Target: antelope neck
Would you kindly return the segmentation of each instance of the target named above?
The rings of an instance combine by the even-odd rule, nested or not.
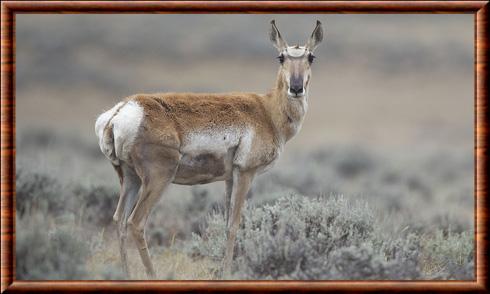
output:
[[[275,88],[270,93],[266,95],[265,101],[270,111],[271,118],[276,130],[278,136],[283,143],[284,143],[291,139],[299,130],[301,126],[307,110],[307,93],[303,96],[299,98],[292,98],[287,95],[287,85],[283,80],[281,74],[281,69],[279,69],[276,80]]]

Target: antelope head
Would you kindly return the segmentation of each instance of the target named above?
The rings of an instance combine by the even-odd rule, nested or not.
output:
[[[278,58],[281,65],[279,75],[287,89],[287,96],[291,98],[302,98],[307,94],[311,73],[311,66],[315,57],[313,53],[316,48],[323,38],[323,31],[321,22],[317,21],[316,26],[307,42],[304,46],[289,46],[282,37],[273,20],[271,22],[270,39],[279,52]]]

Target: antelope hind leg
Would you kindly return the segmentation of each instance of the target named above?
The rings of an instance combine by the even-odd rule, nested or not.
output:
[[[163,148],[159,150],[146,150],[139,154],[145,154],[145,158],[139,158],[138,164],[135,164],[137,172],[142,182],[138,199],[133,211],[129,217],[128,224],[146,271],[148,278],[155,279],[156,275],[149,253],[147,242],[145,238],[145,226],[152,209],[162,195],[166,187],[173,181],[180,157],[180,153],[173,149],[167,149]]]
[[[139,189],[141,185],[140,181],[134,170],[127,166],[123,165],[121,168],[121,191],[117,209],[114,218],[117,224],[117,231],[122,267],[122,269],[127,278],[130,278],[130,273],[128,268],[127,255],[127,220],[135,204]],[[118,217],[116,218],[117,213]]]

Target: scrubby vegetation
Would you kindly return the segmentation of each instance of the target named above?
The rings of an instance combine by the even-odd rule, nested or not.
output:
[[[376,221],[372,211],[365,203],[357,201],[351,202],[342,197],[329,197],[311,198],[291,194],[280,198],[272,205],[248,208],[244,214],[244,221],[238,236],[235,269],[235,278],[240,279],[421,279],[433,278],[454,279],[471,279],[473,275],[473,247],[472,240],[467,233],[451,233],[445,237],[438,230],[434,236],[416,233],[408,228],[394,237],[379,229],[383,227]],[[194,234],[189,250],[193,256],[210,257],[219,262],[224,255],[225,223],[222,214],[214,214],[208,218],[208,226],[203,235]]]
[[[61,224],[55,228],[47,225],[41,214],[36,214],[24,219],[18,220],[18,226],[16,242],[16,278],[33,280],[50,279],[55,280],[60,279],[64,280],[69,279],[80,279],[89,277],[85,265],[86,260],[90,252],[88,243],[71,227]],[[22,228],[29,228],[28,230]]]
[[[17,187],[16,202],[17,210],[16,265],[17,279],[79,279],[91,277],[86,267],[86,261],[99,241],[99,236],[93,234],[84,228],[96,226],[101,227],[108,225],[107,219],[110,215],[107,208],[112,208],[117,192],[102,186],[90,187],[71,186],[63,187],[56,178],[37,172],[27,172],[18,168],[16,183]]]
[[[392,154],[382,154],[359,148],[331,147],[283,159],[280,166],[258,177],[250,194],[237,240],[233,276],[237,279],[474,279],[474,258],[472,157],[458,152],[426,151],[403,157]],[[118,198],[118,181],[107,162],[96,156],[70,162],[74,148],[87,148],[82,144],[59,145],[60,139],[50,143],[43,139],[43,144],[32,145],[43,149],[43,157],[60,161],[60,167],[33,165],[39,153],[28,147],[20,147],[16,181],[17,199],[16,273],[18,279],[122,279],[116,233],[112,218]],[[224,252],[225,228],[222,205],[223,188],[220,184],[181,188],[173,187],[158,204],[150,218],[146,232],[159,279],[216,279]],[[137,279],[146,279],[138,253],[130,242],[130,268]],[[94,173],[98,170],[106,171],[107,179]],[[94,154],[87,151],[76,154]]]

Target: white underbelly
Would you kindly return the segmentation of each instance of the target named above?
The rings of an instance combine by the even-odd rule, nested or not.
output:
[[[230,149],[227,154],[215,154],[211,153],[191,154],[183,154],[181,159],[173,182],[177,184],[191,185],[198,184],[204,184],[228,179],[232,176],[233,158],[234,151]]]
[[[249,160],[253,158],[251,145],[254,139],[254,132],[251,128],[229,127],[225,128],[205,129],[189,133],[182,138],[181,152],[182,156],[174,183],[185,184],[196,184],[224,180],[231,176],[233,166],[236,166],[245,168],[254,164]]]
[[[231,176],[232,169],[235,153],[240,142],[241,131],[237,129],[230,129],[224,131],[219,129],[211,130],[203,130],[189,134],[183,138],[183,143],[180,151],[182,155],[174,181],[173,183],[190,185],[197,184],[201,184],[224,180]]]
[[[243,131],[237,128],[222,129],[218,128],[216,129],[210,129],[195,131],[184,136],[181,149],[181,152],[185,154],[193,154],[212,153],[220,156],[225,155],[230,148],[236,148],[240,141]]]

